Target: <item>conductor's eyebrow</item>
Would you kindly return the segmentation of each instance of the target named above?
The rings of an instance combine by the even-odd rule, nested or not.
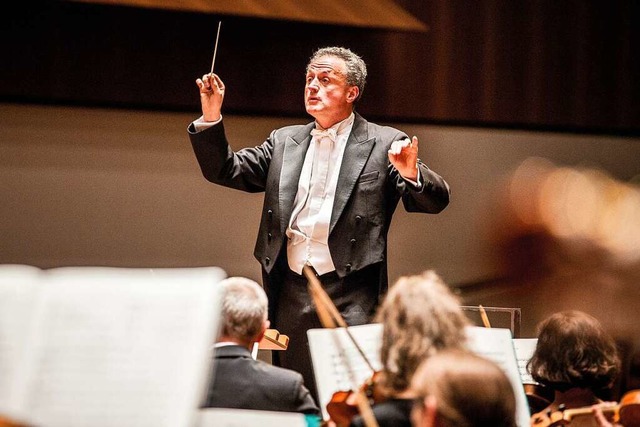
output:
[[[331,63],[315,62],[308,65],[307,70],[306,69],[307,74],[311,71],[313,71],[317,73],[324,73],[322,72],[328,73],[333,72],[336,74],[342,74],[338,69],[334,68],[332,64]]]

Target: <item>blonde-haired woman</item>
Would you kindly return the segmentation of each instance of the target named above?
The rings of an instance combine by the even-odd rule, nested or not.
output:
[[[469,323],[460,307],[460,302],[436,272],[432,270],[427,270],[421,274],[401,277],[389,290],[377,312],[375,321],[383,325],[383,335],[381,349],[382,368],[380,386],[387,400],[373,406],[374,414],[380,427],[389,426],[397,427],[411,426],[410,414],[415,395],[410,388],[412,378],[418,367],[425,359],[445,349],[464,349],[466,342],[465,328]],[[364,425],[361,417],[355,417],[350,426],[358,427]]]

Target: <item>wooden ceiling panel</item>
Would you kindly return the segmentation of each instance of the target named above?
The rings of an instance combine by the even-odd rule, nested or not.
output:
[[[406,11],[392,0],[378,0],[374,1],[366,0],[286,0],[270,1],[258,0],[236,0],[232,1],[224,0],[71,0],[77,2],[123,6],[174,10],[281,20],[299,21],[312,23],[386,29],[399,31],[418,32],[425,32],[429,29],[424,23]]]

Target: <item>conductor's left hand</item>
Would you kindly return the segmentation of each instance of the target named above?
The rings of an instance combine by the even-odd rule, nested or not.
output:
[[[414,181],[417,181],[418,175],[417,163],[418,159],[418,138],[415,136],[410,140],[407,138],[393,142],[388,152],[388,156],[391,163],[398,171],[403,178]]]

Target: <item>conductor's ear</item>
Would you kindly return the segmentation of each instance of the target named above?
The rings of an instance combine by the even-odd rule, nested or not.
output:
[[[359,90],[358,86],[352,86],[348,89],[347,94],[347,102],[349,103],[353,103],[357,99],[359,94]]]

